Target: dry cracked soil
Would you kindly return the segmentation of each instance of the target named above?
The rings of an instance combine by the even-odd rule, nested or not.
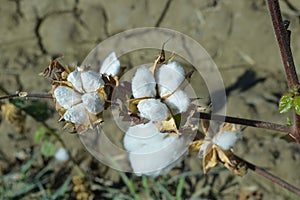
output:
[[[161,0],[139,0],[109,1],[99,0],[53,0],[0,0],[0,87],[3,95],[5,91],[12,93],[19,91],[26,91],[34,93],[46,93],[50,91],[49,82],[37,75],[49,65],[51,58],[59,57],[60,62],[71,65],[80,64],[89,52],[100,42],[119,32],[140,27],[164,27],[184,33],[198,42],[205,48],[219,68],[227,93],[227,115],[272,122],[282,124],[286,123],[287,114],[278,114],[278,102],[281,95],[288,91],[279,51],[265,1],[259,0]],[[243,133],[243,139],[238,142],[234,150],[237,155],[263,168],[300,188],[300,146],[295,143],[289,143],[281,139],[282,133],[261,129],[247,128]],[[199,197],[215,199],[218,193],[221,199],[245,199],[248,193],[251,199],[298,199],[294,195],[262,177],[250,171],[243,177],[232,176],[230,172],[221,171],[216,175],[209,175],[205,178],[187,178],[185,183],[183,197],[189,199],[192,194],[211,184],[210,189]],[[20,170],[21,165],[27,161],[40,146],[33,141],[34,133],[43,125],[31,117],[27,117],[24,127],[21,131],[2,117],[0,127],[0,172],[2,176]],[[125,187],[116,171],[104,167],[89,155],[75,134],[69,134],[67,130],[62,130],[62,124],[57,123],[58,115],[55,111],[53,102],[45,99],[51,116],[46,122],[51,127],[56,128],[72,154],[84,169],[108,181],[112,181],[114,187]],[[280,0],[283,16],[290,21],[290,29],[292,33],[291,44],[297,69],[300,63],[300,4],[298,0]],[[121,60],[123,65],[131,66],[151,60],[156,56],[158,51],[124,56]],[[178,169],[194,171],[201,170],[201,161],[194,155],[185,159]],[[43,165],[46,161],[40,158],[35,165]],[[167,199],[163,194],[158,199]],[[33,194],[35,190],[28,193],[28,197]],[[72,165],[67,167],[71,172]]]

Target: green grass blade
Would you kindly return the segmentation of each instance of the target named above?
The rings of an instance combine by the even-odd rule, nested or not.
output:
[[[177,200],[181,200],[182,199],[183,185],[184,187],[185,178],[180,178],[179,181],[176,191],[176,198]]]

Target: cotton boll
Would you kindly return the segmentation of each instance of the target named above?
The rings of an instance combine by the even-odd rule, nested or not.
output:
[[[148,69],[144,66],[143,66],[139,68],[138,68],[132,80],[132,89],[133,95],[135,98],[150,97],[155,97],[156,93],[155,86],[156,85],[154,77],[150,70]]]
[[[236,130],[238,131],[225,131],[221,134],[219,134],[214,137],[213,136],[212,142],[220,147],[224,150],[228,150],[233,147],[237,140],[241,138],[241,130]]]
[[[168,117],[169,113],[168,109],[166,105],[160,102],[160,100],[154,99],[148,99],[141,101],[137,106],[141,116],[152,121],[162,121],[166,119]]]
[[[81,97],[79,93],[76,92],[72,89],[68,87],[62,86],[58,86],[54,91],[54,95],[56,99],[56,100],[59,104],[61,106],[66,109],[68,109],[72,107],[74,105],[80,102],[81,101]]]
[[[67,151],[66,149],[61,147],[61,148],[58,149],[55,155],[55,159],[60,162],[64,162],[69,160],[69,156]]]
[[[185,74],[183,69],[178,62],[170,62],[170,63],[162,65],[162,66],[158,68],[156,76],[157,78],[159,88],[160,96],[162,97],[166,95],[171,93],[177,89],[183,81],[185,77]]]

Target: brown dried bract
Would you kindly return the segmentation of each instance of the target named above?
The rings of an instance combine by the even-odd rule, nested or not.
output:
[[[64,67],[59,61],[56,60],[52,60],[50,64],[44,71],[39,74],[40,76],[44,76],[46,78],[53,84],[54,81],[62,81],[66,80],[68,75],[71,71],[68,66]]]

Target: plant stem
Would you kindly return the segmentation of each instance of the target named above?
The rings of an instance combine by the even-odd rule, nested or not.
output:
[[[281,56],[285,71],[288,84],[289,90],[292,91],[296,89],[299,90],[299,82],[296,71],[295,67],[292,53],[290,45],[290,32],[287,28],[282,20],[282,17],[278,0],[267,0],[268,6],[272,21],[274,30],[280,50],[281,54]],[[300,144],[300,116],[296,114],[296,111],[294,115],[295,117],[294,129],[295,130],[290,133],[292,137],[294,137]]]
[[[25,92],[18,92],[17,94],[13,94],[2,96],[0,96],[0,100],[6,99],[17,98],[44,98],[53,99],[53,98],[51,94],[32,94]]]
[[[211,120],[212,116],[214,121],[222,121],[230,123],[248,126],[259,128],[261,128],[278,131],[287,133],[291,133],[293,130],[290,126],[277,124],[269,122],[260,121],[234,117],[218,115],[212,115],[208,113],[203,112],[199,112],[196,114],[198,118],[203,119]]]
[[[300,189],[295,187],[292,185],[286,182],[278,177],[275,176],[261,168],[256,166],[253,164],[235,155],[234,156],[236,157],[246,164],[248,168],[249,169],[250,169],[256,173],[268,179],[274,183],[275,183],[280,186],[287,189],[297,195],[300,196]]]

